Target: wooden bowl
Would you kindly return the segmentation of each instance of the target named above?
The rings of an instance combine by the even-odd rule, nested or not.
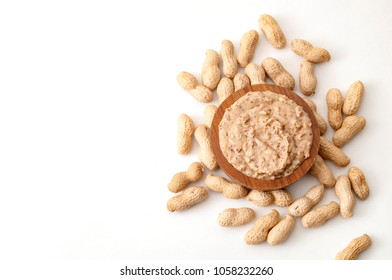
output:
[[[320,134],[318,125],[315,117],[312,111],[303,99],[295,93],[285,88],[269,84],[256,85],[248,86],[233,93],[219,106],[213,120],[211,127],[211,143],[214,154],[219,165],[222,169],[231,179],[240,184],[251,189],[262,190],[274,190],[283,188],[295,182],[305,175],[313,164],[319,149],[320,139]],[[313,139],[309,157],[291,174],[288,176],[272,180],[263,180],[250,177],[235,169],[226,159],[221,150],[219,142],[219,131],[218,127],[227,108],[228,108],[236,101],[247,93],[252,91],[271,91],[275,93],[285,95],[290,99],[297,103],[299,106],[303,107],[304,111],[308,114],[312,124]]]

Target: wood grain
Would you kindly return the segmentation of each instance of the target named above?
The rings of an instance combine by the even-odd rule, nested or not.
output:
[[[211,143],[214,154],[219,165],[226,174],[233,180],[238,183],[251,189],[262,190],[273,190],[282,188],[288,186],[303,177],[308,171],[313,164],[319,148],[320,140],[320,134],[316,119],[312,111],[303,99],[298,95],[288,89],[270,84],[262,84],[258,85],[250,85],[231,94],[218,108],[211,125]],[[220,149],[219,138],[219,132],[218,128],[226,109],[230,107],[234,102],[250,91],[271,91],[280,94],[285,95],[305,109],[303,110],[308,114],[312,124],[313,139],[309,158],[306,159],[291,175],[277,179],[271,180],[263,180],[250,177],[242,173],[233,167],[227,160]]]

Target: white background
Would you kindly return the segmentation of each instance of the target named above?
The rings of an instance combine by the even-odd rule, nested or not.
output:
[[[372,238],[373,246],[361,255],[360,259],[392,259],[392,232],[391,144],[392,130],[391,92],[392,6],[391,1],[310,1],[268,0],[224,1],[1,1],[0,9],[0,257],[11,262],[23,259],[64,261],[68,260],[233,259],[317,259],[332,259],[353,238],[367,232]],[[266,244],[247,246],[242,239],[251,225],[234,228],[222,228],[215,223],[218,213],[228,207],[252,207],[260,217],[275,208],[284,216],[288,209],[276,207],[258,207],[245,200],[230,200],[217,193],[210,192],[209,198],[201,204],[181,213],[168,213],[165,202],[173,195],[166,189],[173,173],[185,170],[190,163],[197,160],[195,144],[190,155],[180,157],[176,150],[176,118],[182,113],[187,113],[199,124],[203,123],[203,104],[196,101],[177,84],[176,75],[183,70],[199,75],[205,51],[210,48],[219,50],[222,39],[232,40],[237,48],[242,34],[251,29],[258,29],[258,17],[265,12],[277,19],[289,42],[295,38],[303,38],[330,51],[332,58],[330,62],[316,65],[318,87],[314,99],[321,114],[326,117],[325,94],[329,88],[337,87],[345,94],[352,81],[361,80],[365,86],[365,94],[359,113],[367,118],[366,128],[342,149],[351,159],[351,165],[359,166],[366,174],[372,192],[366,201],[357,200],[353,217],[346,220],[338,216],[318,229],[303,229],[298,218],[296,228],[285,244],[273,247]],[[278,58],[298,82],[300,57],[291,52],[288,46],[281,50],[273,49],[262,34],[253,61],[258,64],[267,56]],[[296,199],[317,181],[309,175],[289,188]],[[332,189],[328,189],[321,204],[337,199]],[[327,162],[336,175],[346,174],[348,168],[338,168]],[[332,138],[332,130],[329,126],[327,137]]]

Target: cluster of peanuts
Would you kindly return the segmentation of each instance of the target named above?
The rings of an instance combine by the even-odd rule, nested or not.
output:
[[[319,152],[309,172],[317,178],[319,183],[308,190],[303,197],[294,200],[290,192],[286,189],[268,191],[250,190],[236,183],[211,173],[205,177],[205,186],[187,186],[202,179],[205,169],[214,170],[219,168],[212,151],[209,130],[217,107],[213,104],[204,108],[205,124],[196,127],[192,119],[187,114],[181,114],[178,119],[177,145],[179,154],[186,154],[190,152],[194,137],[199,146],[198,153],[199,162],[192,163],[186,171],[174,174],[167,188],[174,193],[183,192],[169,199],[167,209],[171,212],[184,210],[206,199],[209,191],[219,192],[229,199],[240,199],[245,198],[257,206],[264,207],[273,204],[280,207],[288,207],[288,213],[282,220],[278,211],[274,209],[266,215],[259,218],[245,235],[244,240],[247,244],[258,244],[266,241],[273,246],[286,241],[296,224],[296,218],[300,218],[302,226],[306,228],[319,227],[340,213],[342,217],[349,218],[353,215],[355,196],[364,201],[369,196],[369,189],[364,173],[357,167],[350,167],[347,174],[335,177],[325,161],[327,160],[340,167],[349,166],[350,159],[340,148],[346,144],[365,127],[366,122],[364,117],[356,115],[362,100],[364,89],[363,83],[357,80],[349,88],[345,99],[339,89],[333,88],[326,93],[326,102],[328,110],[328,123],[335,131],[331,140],[321,136]],[[256,30],[250,30],[243,35],[237,55],[235,57],[233,42],[223,39],[220,53],[210,49],[206,51],[206,57],[201,69],[201,82],[189,72],[180,72],[177,78],[178,84],[200,102],[207,103],[213,101],[213,91],[216,90],[219,105],[235,91],[249,85],[266,83],[267,77],[276,85],[292,90],[295,86],[295,80],[279,61],[271,57],[265,58],[260,65],[251,62],[260,36]],[[315,47],[310,43],[302,39],[293,39],[291,43],[291,50],[304,59],[300,66],[299,75],[299,88],[306,97],[316,93],[317,81],[314,71],[314,64],[330,61],[331,57],[328,51],[322,48]],[[218,214],[218,224],[224,227],[242,226],[249,223],[257,217],[255,211],[250,208],[229,208]],[[263,14],[258,21],[260,29],[272,46],[277,49],[285,48],[286,38],[276,20],[271,15]],[[353,240],[344,250],[337,254],[336,259],[356,259],[358,254],[370,246],[372,240],[365,234]],[[327,123],[318,112],[315,104],[310,98],[303,98],[313,111],[320,129],[320,134],[324,135],[327,129]],[[327,204],[314,208],[322,199],[326,188],[334,188],[339,203],[332,201]],[[244,73],[239,72],[240,67],[244,68]]]

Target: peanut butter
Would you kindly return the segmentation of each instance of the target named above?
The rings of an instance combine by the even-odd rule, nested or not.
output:
[[[240,98],[230,107],[225,112],[219,125],[219,143],[223,154],[231,165],[236,169],[246,175],[257,179],[270,180],[288,176],[309,156],[313,137],[310,118],[303,108],[286,96],[269,91],[250,92]]]

